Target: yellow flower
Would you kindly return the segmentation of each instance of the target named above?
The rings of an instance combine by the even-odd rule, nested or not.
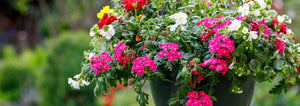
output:
[[[110,7],[108,6],[104,6],[102,10],[98,13],[97,12],[97,17],[100,19],[102,19],[105,13],[109,13],[109,11],[112,11],[113,13],[114,9],[110,9]]]

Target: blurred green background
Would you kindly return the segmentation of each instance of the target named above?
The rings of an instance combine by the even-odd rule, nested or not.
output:
[[[67,82],[67,78],[71,77],[80,72],[81,66],[81,62],[83,59],[83,51],[89,49],[89,28],[99,21],[96,16],[97,12],[105,5],[111,5],[110,0],[1,0],[0,3],[0,106],[9,106],[11,105],[26,106],[89,106],[102,105],[105,101],[102,96],[93,96],[93,84],[89,87],[83,87],[79,90],[75,90],[70,87]],[[293,87],[288,93],[279,95],[271,95],[267,92],[277,83],[261,82],[256,82],[255,91],[251,105],[254,106],[300,106],[299,84]],[[273,8],[282,13],[286,14],[291,17],[294,23],[288,26],[294,31],[298,43],[300,40],[300,12],[300,0],[273,0]],[[128,88],[117,91],[113,100],[113,106],[139,106],[135,99],[135,94],[133,90]],[[149,83],[145,85],[144,90],[150,93]],[[150,97],[150,106],[154,105],[153,101]]]

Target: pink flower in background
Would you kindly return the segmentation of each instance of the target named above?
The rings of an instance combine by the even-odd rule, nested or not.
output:
[[[150,70],[153,71],[157,69],[157,68],[154,61],[151,59],[150,59],[145,55],[144,55],[141,57],[136,58],[133,62],[133,67],[132,65],[131,73],[135,73],[134,72],[138,75],[136,76],[140,76],[144,74],[144,67],[149,67]]]
[[[108,63],[107,65],[107,62],[111,62],[112,60],[112,58],[106,53],[108,52],[103,52],[101,55],[97,55],[93,56],[90,58],[91,64],[89,67],[91,67],[94,72],[96,75],[100,73],[102,71],[107,72],[105,71],[109,70],[109,66],[110,67]]]
[[[178,45],[175,43],[169,43],[165,44],[160,44],[159,47],[160,48],[164,50],[157,53],[157,57],[162,58],[165,56],[167,56],[167,58],[169,61],[173,61],[177,58],[181,58],[182,57],[181,53],[177,51],[178,49]]]
[[[148,40],[152,41],[155,41],[155,38],[151,38]]]
[[[209,40],[209,51],[212,53],[217,53],[217,55],[219,58],[226,57],[224,58],[229,59],[230,57],[230,52],[231,54],[234,50],[233,46],[234,42],[234,41],[229,39],[229,37],[221,35],[222,34],[217,34],[213,39]]]
[[[274,46],[275,44],[275,51],[279,50],[279,54],[282,55],[283,55],[284,51],[284,47],[286,47],[285,43],[283,42],[285,41],[279,40],[278,39],[276,40]]]
[[[143,47],[142,45],[141,50],[144,50],[145,46],[145,44],[143,44]]]
[[[209,96],[203,91],[198,91],[200,92],[194,91],[190,92],[189,91],[187,97],[190,98],[186,101],[185,105],[188,106],[212,106],[213,103],[212,102]]]
[[[200,63],[200,66],[205,67],[208,65],[209,65],[209,69],[212,70],[214,70],[218,72],[222,72],[223,77],[224,76],[228,69],[227,65],[226,64],[226,60],[220,60],[210,56],[210,59],[205,60],[203,63]]]

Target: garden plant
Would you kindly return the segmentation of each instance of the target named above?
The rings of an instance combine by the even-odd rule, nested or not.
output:
[[[287,91],[291,85],[297,82],[300,69],[298,67],[300,63],[300,45],[295,43],[295,39],[292,30],[288,28],[286,24],[291,24],[291,19],[285,15],[278,15],[277,12],[271,9],[271,0],[176,0],[115,0],[115,8],[111,9],[109,6],[105,6],[97,15],[100,21],[90,29],[91,42],[90,43],[91,49],[84,52],[85,61],[83,61],[81,72],[68,80],[68,82],[73,88],[78,89],[82,86],[86,86],[93,82],[95,85],[94,91],[95,95],[108,93],[108,87],[115,87],[119,84],[132,87],[137,93],[136,100],[143,106],[148,104],[149,95],[141,89],[146,81],[152,81],[159,80],[173,84],[176,89],[167,102],[169,105],[176,104],[191,106],[211,106],[220,99],[216,95],[215,87],[225,81],[220,78],[224,78],[230,81],[230,89],[226,91],[235,94],[240,94],[244,93],[243,89],[240,85],[253,78],[257,81],[273,81],[276,76],[280,78],[279,83],[270,90],[270,93],[277,94]]]

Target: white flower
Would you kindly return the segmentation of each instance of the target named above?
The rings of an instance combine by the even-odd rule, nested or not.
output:
[[[187,14],[185,13],[183,13],[179,12],[181,13],[176,13],[170,16],[171,19],[175,19],[175,23],[177,24],[169,26],[170,27],[170,31],[175,31],[178,26],[183,24],[186,24],[187,22]],[[185,28],[181,26],[180,26],[180,30],[185,30]]]
[[[249,14],[250,13],[249,9],[249,5],[248,4],[244,4],[244,5],[239,7],[238,12],[242,13],[241,14],[242,17],[243,15],[243,17]]]
[[[287,29],[286,31],[287,35],[289,35],[293,33],[291,29]]]
[[[83,80],[81,82],[81,86],[86,86],[90,84],[90,82]]]
[[[232,21],[232,22],[230,26],[229,25],[229,30],[232,31],[238,30],[241,26],[241,21],[239,20],[236,20]]]
[[[80,74],[78,74],[73,77],[73,78],[78,79],[80,78]]]
[[[260,16],[260,11],[258,10],[256,10],[252,12],[253,15],[257,17],[258,16]]]
[[[278,22],[282,23],[283,21],[284,23],[284,17],[279,15],[277,17]]]
[[[182,12],[178,13],[174,13],[176,14],[170,16],[170,18],[177,20],[175,21],[177,25],[178,24],[183,24],[187,23],[187,14],[185,13],[180,13]]]
[[[250,34],[248,38],[249,41],[252,41],[252,39],[257,39],[258,36],[256,31],[250,31]]]
[[[288,49],[288,50],[291,54],[293,51],[292,47],[290,46]]]
[[[297,51],[299,54],[300,50],[300,47],[297,47]]]
[[[78,89],[80,89],[80,87],[79,84],[80,86],[79,82],[76,81],[71,78],[68,78],[68,84],[70,84],[73,88]]]
[[[175,31],[178,26],[178,24],[173,25],[169,26],[170,27],[170,31]]]
[[[286,23],[291,24],[292,22],[292,20],[290,18],[287,22],[286,20]]]
[[[261,6],[261,10],[262,9],[266,8],[267,5],[264,0],[254,0]]]
[[[96,34],[92,31],[90,31],[89,35],[92,37]]]
[[[112,25],[108,25],[108,30],[107,31],[103,31],[103,30],[99,33],[107,39],[110,40],[111,38],[115,33],[115,31]]]
[[[233,68],[234,62],[232,62],[228,68],[228,69],[232,70]]]
[[[242,31],[245,35],[246,34],[248,33],[248,28],[244,27]]]

